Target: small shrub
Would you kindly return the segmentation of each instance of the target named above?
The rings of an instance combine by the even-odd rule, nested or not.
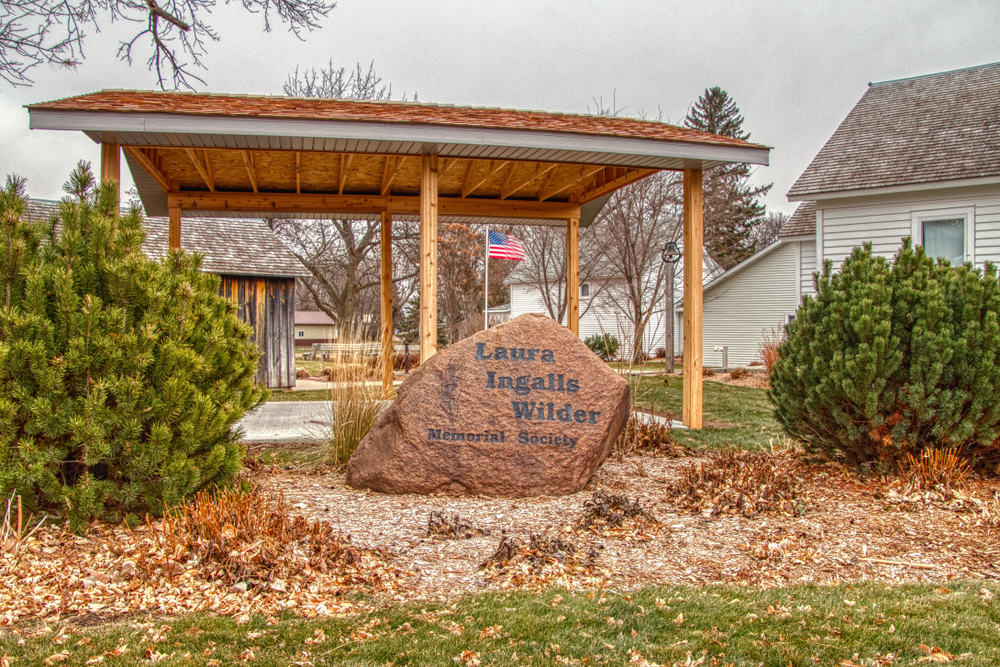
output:
[[[738,380],[747,377],[749,373],[746,368],[742,367],[738,367],[729,373],[730,379],[734,380]]]
[[[477,536],[488,536],[492,533],[489,529],[477,527],[467,520],[463,519],[457,514],[449,518],[439,511],[432,511],[429,516],[427,528],[427,536],[437,539],[467,539]]]
[[[622,461],[626,455],[643,454],[653,456],[664,456],[679,457],[688,455],[691,451],[688,447],[679,443],[673,438],[671,430],[667,425],[657,422],[651,422],[638,419],[634,412],[616,441],[613,451],[618,461]]]
[[[631,501],[627,496],[619,495],[611,495],[602,489],[594,491],[591,498],[584,501],[584,514],[580,523],[585,529],[596,525],[611,527],[621,526],[627,518],[642,518],[652,523],[659,523],[656,519],[641,507],[639,497]]]
[[[254,384],[260,354],[248,326],[236,317],[232,303],[219,295],[219,277],[201,271],[201,257],[174,249],[162,262],[151,261],[140,247],[145,237],[141,214],[135,209],[120,215],[117,187],[109,182],[97,188],[88,166],[81,162],[64,188],[74,196],[61,202],[57,216],[37,226],[27,220],[24,181],[11,177],[0,191],[0,237],[5,239],[0,265],[0,498],[17,492],[27,511],[61,515],[77,528],[94,518],[114,521],[130,515],[157,514],[203,488],[228,485],[240,468],[243,452],[235,425],[247,410],[261,404],[268,392]]]
[[[618,338],[610,334],[595,334],[589,337],[584,341],[588,348],[603,360],[608,361],[615,358],[617,356],[620,345]]]
[[[703,377],[712,377],[716,374],[715,373],[712,369],[707,367],[703,367],[702,374]]]
[[[296,368],[296,379],[307,379],[311,377],[309,372],[302,368]]]
[[[759,347],[761,358],[768,378],[779,356],[779,347],[785,339],[785,333],[783,329],[779,330],[773,328],[762,332],[763,339]],[[761,365],[756,363],[754,365]]]
[[[726,449],[710,455],[708,460],[691,463],[683,469],[680,480],[669,487],[668,494],[681,506],[709,517],[726,513],[738,513],[751,517],[761,512],[783,512],[801,516],[806,510],[806,505],[800,496],[799,481],[794,473],[795,459],[766,452],[753,452],[735,449]]]
[[[654,358],[657,359],[666,359],[666,349],[663,347],[659,347],[655,349]]]
[[[808,448],[853,465],[872,463],[882,472],[890,472],[909,455],[928,449],[953,449],[956,455],[991,469],[1000,459],[1000,287],[995,266],[988,264],[983,272],[968,265],[956,267],[933,261],[907,239],[893,261],[874,255],[870,245],[856,249],[836,274],[828,261],[816,282],[817,296],[804,298],[796,319],[787,326],[788,340],[779,347],[779,357],[772,370],[769,396],[776,408],[776,416],[790,437],[802,440]]]
[[[900,463],[908,494],[917,491],[938,491],[950,495],[952,491],[965,489],[970,467],[969,461],[959,456],[954,448],[940,450],[925,449],[919,456],[915,457],[907,451],[906,456],[906,463]]]

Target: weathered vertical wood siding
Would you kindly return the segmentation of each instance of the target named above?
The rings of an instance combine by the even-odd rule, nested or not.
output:
[[[238,317],[249,324],[254,330],[253,339],[262,351],[257,381],[271,388],[287,388],[295,386],[294,333],[294,278],[254,277],[223,275],[219,293],[236,303]]]

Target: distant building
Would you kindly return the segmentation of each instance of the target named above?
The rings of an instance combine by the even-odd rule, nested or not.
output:
[[[252,326],[254,332],[253,337],[263,352],[256,381],[271,388],[287,388],[295,386],[294,289],[296,278],[310,275],[303,265],[273,234],[263,220],[248,219],[183,218],[180,245],[185,250],[199,253],[204,256],[202,267],[205,272],[217,274],[221,277],[220,293],[235,302],[238,317]],[[162,259],[167,253],[169,223],[166,217],[148,217],[143,221],[147,236],[142,248],[151,259]],[[29,217],[37,219],[57,214],[59,202],[34,199],[29,202]]]
[[[729,366],[745,365],[759,359],[759,345],[771,330],[780,329],[794,316],[803,296],[814,294],[813,274],[829,259],[837,269],[856,247],[869,242],[875,254],[891,259],[908,236],[931,256],[949,260],[953,265],[968,262],[981,267],[985,261],[1000,263],[1000,62],[966,69],[872,84],[789,191],[788,200],[802,202],[779,233],[779,240],[728,271],[704,288],[704,364],[718,363],[714,346],[729,345]]]
[[[328,343],[336,340],[338,336],[335,322],[329,315],[322,311],[304,311],[296,310],[294,314],[295,332],[295,345],[301,347],[309,347],[317,343]]]

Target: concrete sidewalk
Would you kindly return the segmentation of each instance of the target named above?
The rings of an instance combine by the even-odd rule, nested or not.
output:
[[[246,415],[238,424],[244,429],[245,435],[241,441],[246,444],[276,444],[321,442],[329,438],[332,419],[333,402],[329,401],[290,401],[288,402],[267,402],[255,411]],[[643,421],[662,424],[674,429],[684,430],[688,429],[681,422],[670,421],[662,417],[636,412],[637,417]]]

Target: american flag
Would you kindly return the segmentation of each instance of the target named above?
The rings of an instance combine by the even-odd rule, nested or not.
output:
[[[521,261],[527,259],[521,241],[513,236],[493,231],[488,231],[488,257]]]

